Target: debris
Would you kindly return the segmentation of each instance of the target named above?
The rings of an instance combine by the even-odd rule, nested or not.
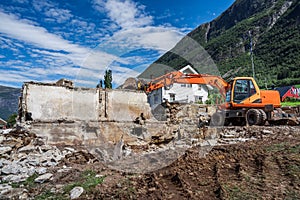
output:
[[[80,196],[84,191],[85,190],[81,187],[74,187],[70,192],[70,199],[75,199],[79,197],[80,197]]]
[[[44,174],[38,177],[34,180],[36,183],[43,183],[47,181],[49,181],[49,179],[51,179],[53,175],[52,173],[48,173]]]

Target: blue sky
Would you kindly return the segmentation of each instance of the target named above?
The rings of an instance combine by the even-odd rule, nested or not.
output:
[[[152,0],[75,0],[71,1],[61,0],[1,0],[0,5],[0,84],[20,88],[25,81],[54,82],[61,78],[74,80],[76,86],[95,87],[99,79],[103,78],[106,69],[111,69],[113,73],[113,82],[115,86],[123,83],[126,78],[136,76],[140,73],[161,55],[172,48],[183,36],[201,24],[213,20],[230,6],[235,0],[212,0],[208,1],[200,0],[179,0],[175,1],[167,0],[162,1]]]

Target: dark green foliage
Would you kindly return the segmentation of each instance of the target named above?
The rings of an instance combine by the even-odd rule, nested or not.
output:
[[[8,117],[7,124],[8,127],[13,127],[16,123],[17,114],[15,113],[14,113]]]
[[[105,71],[104,80],[104,84],[105,88],[112,89],[112,71],[111,70],[107,70]]]

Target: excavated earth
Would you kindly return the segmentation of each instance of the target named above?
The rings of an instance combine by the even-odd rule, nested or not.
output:
[[[18,199],[22,197],[26,199],[70,199],[70,192],[65,188],[73,186],[80,186],[83,178],[82,174],[90,172],[103,179],[102,183],[96,183],[93,187],[81,186],[85,188],[83,192],[77,199],[300,199],[300,126],[277,126],[259,127],[253,126],[251,127],[232,127],[220,128],[222,133],[244,133],[250,140],[237,140],[219,137],[219,144],[215,146],[205,155],[201,154],[201,149],[197,146],[187,149],[184,154],[168,166],[146,174],[127,173],[111,169],[103,163],[99,162],[95,157],[79,147],[56,147],[60,150],[62,157],[54,164],[46,167],[47,172],[52,174],[51,178],[40,183],[11,184],[3,181],[5,175],[1,174],[1,185],[8,184],[13,186],[11,190],[1,191],[1,199]],[[15,195],[14,189],[22,189],[23,195]]]

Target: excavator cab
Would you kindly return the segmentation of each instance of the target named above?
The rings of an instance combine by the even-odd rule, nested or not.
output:
[[[257,95],[255,96],[259,97],[259,89],[258,87],[252,78],[245,78],[241,77],[243,78],[236,78],[234,81],[233,85],[233,89],[231,98],[234,103],[240,103],[254,95]]]

